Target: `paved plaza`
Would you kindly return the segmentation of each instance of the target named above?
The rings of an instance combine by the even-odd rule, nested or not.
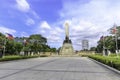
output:
[[[4,62],[0,62],[0,80],[120,80],[120,75],[115,73],[108,69],[94,62],[87,58],[83,57],[47,57],[43,58],[38,58],[22,60],[12,61]]]

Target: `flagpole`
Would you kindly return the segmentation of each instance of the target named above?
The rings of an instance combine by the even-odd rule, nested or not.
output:
[[[118,45],[117,39],[117,35],[115,36],[116,38],[116,54],[118,58],[118,47],[117,43]]]
[[[5,55],[6,45],[5,47],[6,43],[6,37],[4,43],[3,54],[3,59]]]
[[[103,38],[103,56],[105,56],[105,46],[104,35]]]
[[[118,57],[119,57],[118,54],[118,47],[117,34],[117,26],[114,22],[113,29],[113,33],[115,36],[115,40],[116,46],[115,44],[116,48],[115,52],[117,56]]]
[[[116,24],[115,26],[115,36],[116,48],[116,54],[118,58],[118,46],[117,37],[117,33]]]
[[[104,31],[103,33],[102,41],[103,43],[103,56],[105,56],[105,44],[104,35]]]

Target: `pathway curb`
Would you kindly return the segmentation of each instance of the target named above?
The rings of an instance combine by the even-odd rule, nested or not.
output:
[[[114,72],[118,74],[120,74],[120,71],[114,68],[104,64],[91,58],[87,58],[95,62],[100,65],[101,65],[106,68],[109,69]]]

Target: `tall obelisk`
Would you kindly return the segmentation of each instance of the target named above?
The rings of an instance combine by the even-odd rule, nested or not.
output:
[[[69,24],[67,23],[65,23],[65,33],[67,38],[69,38]]]
[[[69,38],[69,24],[67,23],[65,23],[65,39],[62,46],[60,50],[60,54],[63,55],[70,55],[74,54],[73,45],[72,47],[72,42]]]

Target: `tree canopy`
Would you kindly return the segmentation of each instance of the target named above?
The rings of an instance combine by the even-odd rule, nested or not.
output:
[[[0,46],[5,46],[5,54],[8,55],[18,54],[22,51],[29,52],[35,52],[33,53],[42,52],[49,52],[50,51],[55,52],[56,50],[56,48],[52,48],[48,45],[47,44],[47,38],[46,38],[39,34],[33,34],[28,37],[15,37],[14,40],[10,40],[5,37],[5,34],[4,36],[1,32],[0,35]]]
[[[102,52],[104,47],[106,49],[107,49],[114,53],[116,49],[116,48],[116,44],[118,48],[119,50],[120,48],[120,38],[119,40],[120,34],[120,26],[116,26],[116,30],[115,30],[116,32],[115,33],[111,32],[114,28],[115,29],[115,27],[110,28],[110,34],[113,34],[109,36],[103,36],[99,39],[98,44],[96,48],[97,53],[98,52]],[[117,44],[116,43],[116,39],[117,40]]]

